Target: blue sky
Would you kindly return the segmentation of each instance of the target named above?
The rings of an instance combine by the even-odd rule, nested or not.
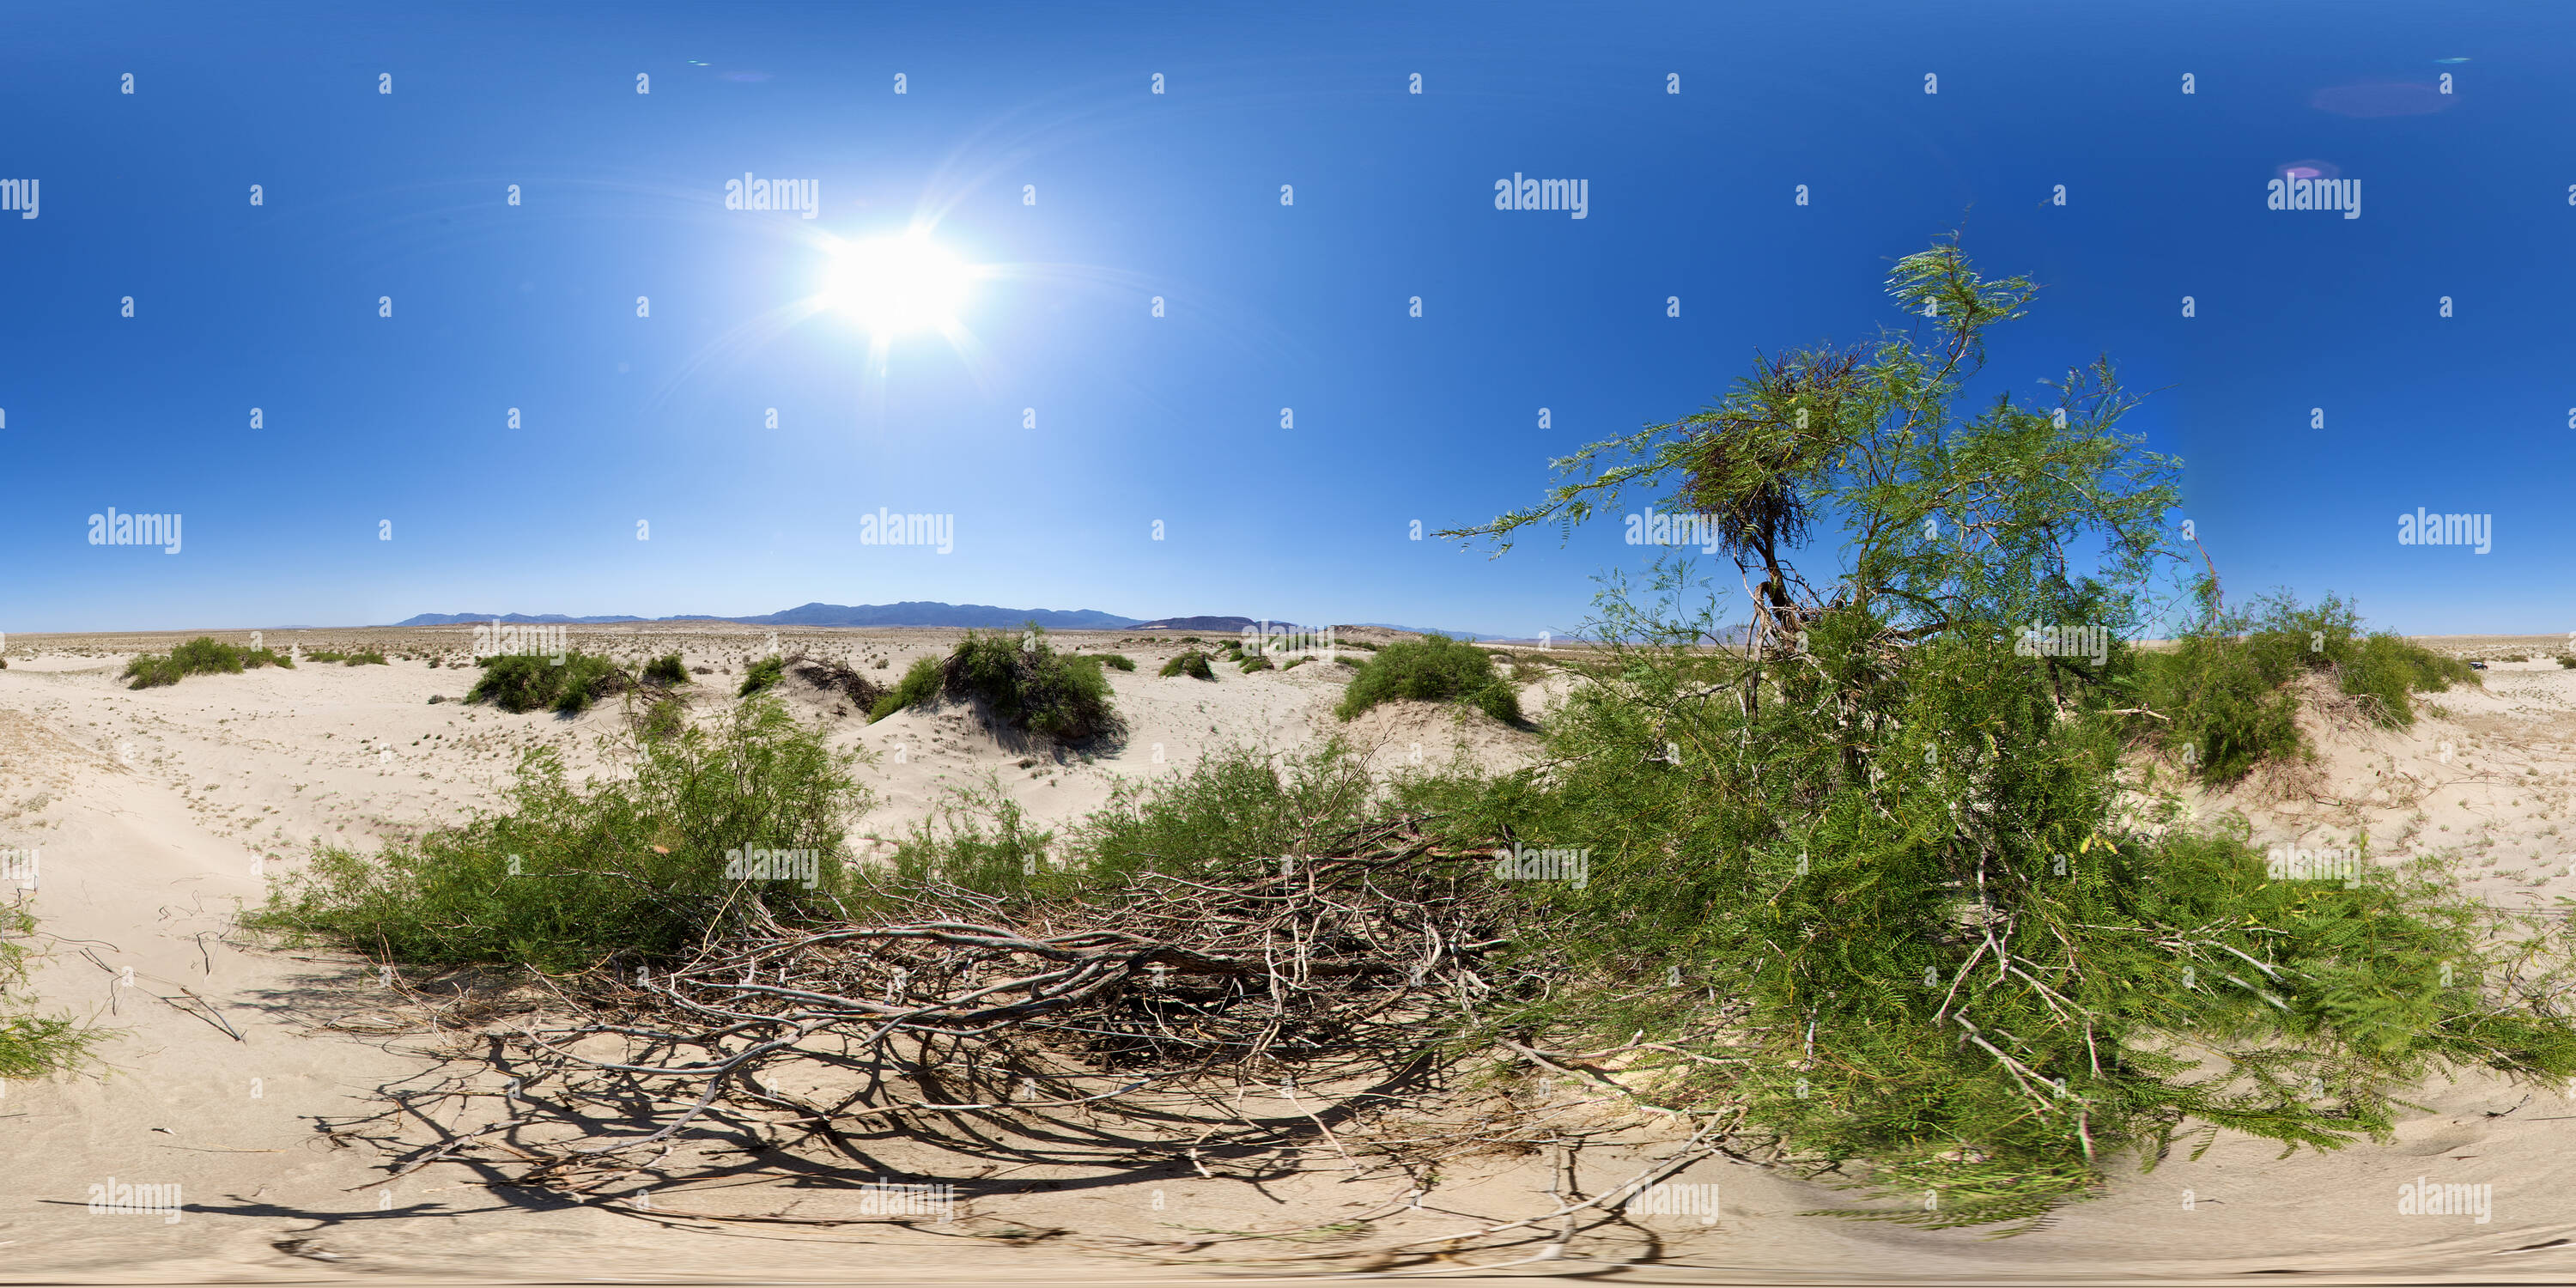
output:
[[[803,603],[927,599],[1124,613],[1395,621],[1518,634],[1580,626],[1599,571],[1641,562],[1610,522],[1490,560],[1425,536],[1537,498],[1552,454],[1700,407],[1764,349],[1864,338],[1893,318],[1879,289],[1888,262],[1956,226],[1982,268],[2043,283],[2034,315],[1998,334],[1986,386],[2023,388],[2105,351],[2149,398],[2129,424],[2186,461],[2185,506],[2231,588],[2356,595],[2371,620],[2407,631],[2556,631],[2576,624],[2571,268],[2576,101],[2563,74],[2576,12],[2535,5],[1896,5],[1113,7],[966,5],[59,6],[16,13],[0,56],[0,177],[41,181],[39,218],[0,214],[0,631],[381,623],[428,611],[759,614]],[[935,216],[940,243],[992,270],[959,317],[972,342],[906,336],[873,365],[866,334],[837,313],[805,315],[829,259],[822,238],[883,235]],[[2362,217],[2264,209],[2265,181],[2300,160],[2363,183]],[[877,508],[956,515],[954,553],[860,544],[857,517]],[[2415,509],[2493,514],[2492,552],[2398,545],[2395,516]],[[88,544],[88,516],[106,510],[184,515],[182,553]],[[1589,215],[1494,210],[1493,181],[1516,172],[1588,181]],[[723,209],[726,178],[814,179],[820,217]]]

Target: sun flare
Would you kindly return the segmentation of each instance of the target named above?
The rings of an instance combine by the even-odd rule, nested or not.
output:
[[[826,305],[849,315],[879,335],[948,327],[967,298],[973,275],[967,266],[951,253],[920,235],[904,235],[843,244],[835,249],[822,293]]]

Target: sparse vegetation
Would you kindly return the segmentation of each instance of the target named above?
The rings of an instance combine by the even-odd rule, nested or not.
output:
[[[693,682],[680,654],[674,652],[654,659],[643,668],[641,678],[644,683],[667,687]]]
[[[1346,721],[1380,703],[1394,699],[1458,702],[1475,708],[1498,720],[1518,725],[1522,720],[1517,694],[1510,682],[1496,672],[1491,655],[1471,644],[1435,634],[1423,640],[1390,644],[1370,658],[1354,677],[1336,714]]]
[[[1126,655],[1118,653],[1107,653],[1095,655],[1102,664],[1124,672],[1132,672],[1136,670],[1136,663]]]
[[[131,681],[129,688],[140,689],[172,685],[189,675],[226,673],[237,674],[249,669],[267,666],[294,667],[291,659],[268,648],[249,649],[219,642],[210,637],[199,637],[175,648],[167,655],[144,654],[129,660],[122,677]]]
[[[1170,678],[1182,676],[1211,681],[1215,678],[1209,655],[1197,649],[1191,649],[1177,655],[1165,663],[1158,673],[1163,677]]]

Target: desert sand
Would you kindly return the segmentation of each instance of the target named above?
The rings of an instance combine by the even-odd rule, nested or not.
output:
[[[624,717],[613,701],[576,719],[458,704],[473,679],[464,627],[268,632],[271,647],[384,649],[389,665],[257,670],[134,693],[115,680],[127,657],[197,635],[10,637],[0,684],[0,849],[38,852],[34,888],[0,882],[41,919],[36,1003],[116,1031],[91,1070],[7,1085],[0,1097],[0,1280],[730,1279],[958,1282],[1247,1280],[1292,1275],[1604,1274],[1645,1282],[2142,1281],[2292,1272],[2321,1282],[2571,1282],[2576,1270],[2576,1100],[2480,1077],[2428,1084],[2394,1143],[2280,1157],[2266,1143],[2226,1136],[2196,1162],[2182,1153],[2007,1241],[1810,1215],[1854,1196],[1720,1153],[1667,1180],[1718,1186],[1718,1214],[1631,1217],[1542,1262],[1554,1225],[1446,1245],[1439,1238],[1539,1216],[1617,1185],[1679,1142],[1673,1124],[1571,1079],[1457,1088],[1456,1118],[1422,1126],[1473,1135],[1481,1098],[1501,1095],[1581,1148],[1494,1147],[1460,1157],[1429,1184],[1352,1159],[1326,1132],[1298,1148],[1296,1165],[1249,1175],[1095,1141],[1012,1164],[879,1140],[888,1171],[955,1182],[954,1220],[801,1225],[718,1217],[850,1215],[849,1178],[794,1165],[748,1166],[686,1190],[577,1203],[495,1183],[491,1172],[447,1163],[395,1177],[387,1146],[457,1124],[408,1121],[388,1097],[440,1070],[420,994],[353,958],[267,949],[234,931],[235,912],[324,842],[364,848],[492,805],[523,746],[552,741],[579,774]],[[2312,712],[2319,758],[2190,802],[2196,812],[2243,811],[2264,843],[2339,848],[2365,832],[2377,858],[2456,848],[2489,903],[2550,907],[2576,890],[2567,826],[2576,794],[2576,673],[2552,662],[2558,640],[2484,637],[2424,641],[2492,664],[2484,688],[2439,694],[2413,729],[2389,733]],[[828,693],[790,682],[790,705],[872,759],[862,773],[877,805],[850,825],[855,846],[902,834],[956,788],[997,783],[1041,825],[1067,824],[1106,801],[1117,782],[1176,773],[1230,743],[1293,751],[1342,733],[1385,769],[1460,755],[1495,768],[1533,755],[1532,735],[1435,707],[1399,705],[1344,725],[1331,714],[1348,671],[1328,663],[1200,681],[1154,674],[1181,643],[1108,632],[1058,635],[1059,647],[1127,653],[1139,670],[1111,675],[1130,734],[1115,750],[1080,756],[992,729],[958,707],[867,723]],[[641,656],[677,648],[700,667],[696,707],[718,711],[770,632],[710,626],[573,629],[578,647]],[[912,658],[947,648],[954,631],[785,631],[784,649],[840,658],[890,683]],[[2416,1179],[2493,1184],[2492,1218],[2396,1215],[2396,1187]],[[93,1185],[179,1185],[179,1216],[89,1212]],[[1537,708],[1562,693],[1562,678],[1524,695]]]

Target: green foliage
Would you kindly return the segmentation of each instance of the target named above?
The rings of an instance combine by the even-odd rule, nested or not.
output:
[[[1105,805],[1060,840],[1051,831],[1033,830],[997,779],[957,792],[899,843],[888,880],[908,889],[938,881],[992,896],[1115,896],[1136,874],[1148,871],[1190,878],[1236,875],[1276,863],[1276,855],[1333,853],[1363,826],[1384,816],[1362,759],[1336,740],[1303,755],[1278,756],[1243,747],[1218,748],[1186,772],[1148,784],[1122,782]]]
[[[1372,656],[1353,678],[1336,715],[1347,721],[1381,702],[1396,698],[1465,703],[1506,724],[1523,722],[1517,695],[1511,683],[1497,672],[1487,651],[1436,633],[1423,640],[1393,643]]]
[[[2131,400],[2103,362],[2071,376],[2051,408],[2000,396],[1967,421],[1950,410],[1983,357],[1983,329],[2018,314],[2033,287],[1978,277],[1951,243],[1901,261],[1888,286],[1908,325],[1869,348],[1762,358],[1732,396],[1704,413],[1560,461],[1570,480],[1538,506],[1450,536],[1504,540],[1523,525],[1589,519],[1624,489],[1671,489],[1657,504],[1716,516],[1721,549],[1753,588],[1754,637],[1740,648],[1687,561],[1660,563],[1642,587],[1610,576],[1593,636],[1607,642],[1547,729],[1544,769],[1405,789],[1451,848],[1511,843],[1586,852],[1585,881],[1515,881],[1532,923],[1514,942],[1549,987],[1485,1019],[1481,1033],[1625,1046],[1638,1029],[1692,1056],[1649,1071],[1657,1102],[1739,1106],[1744,1133],[1893,1203],[1840,1214],[1939,1226],[2026,1222],[2097,1190],[2115,1163],[2153,1166],[2178,1139],[2231,1130],[2324,1150],[2365,1135],[2385,1141],[2413,1079],[2471,1064],[2562,1086],[2576,1070],[2566,928],[2477,905],[2430,864],[2338,882],[2270,879],[2241,822],[2197,833],[2123,783],[2121,754],[2141,686],[2252,756],[2279,744],[2269,715],[2316,633],[2356,699],[2397,711],[2388,686],[2457,677],[2445,666],[2365,636],[2342,608],[2264,610],[2274,629],[2154,659],[2024,656],[2013,647],[2026,624],[2099,626],[2112,641],[2132,635],[2157,574],[2174,566],[2172,466],[2116,429]],[[1807,566],[1811,524],[1838,528]],[[2090,575],[2069,564],[2070,550],[2099,554]]]
[[[2141,711],[2130,720],[2131,734],[2182,758],[2204,782],[2231,783],[2266,759],[2312,754],[2294,722],[2298,694],[2294,681],[2313,672],[2328,675],[2369,721],[2383,728],[2409,727],[2415,718],[2412,693],[2445,691],[2456,682],[2479,683],[2477,673],[2462,662],[2386,632],[2363,633],[2356,605],[2331,595],[2309,608],[2282,591],[2258,600],[2246,610],[2209,612],[2167,651],[2136,651],[2112,670]]]
[[[1105,665],[1124,672],[1132,672],[1136,670],[1136,663],[1125,655],[1116,653],[1094,655]]]
[[[718,730],[686,729],[630,747],[631,777],[571,784],[553,748],[527,751],[503,808],[370,854],[332,847],[319,853],[305,872],[275,887],[248,924],[416,964],[508,963],[556,973],[595,967],[619,958],[663,959],[760,908],[789,923],[825,918],[842,884],[843,823],[870,805],[869,794],[851,778],[852,757],[826,748],[819,732],[800,726],[773,698],[739,704]],[[817,851],[816,883],[732,880],[725,875],[728,851],[753,849]]]
[[[1213,681],[1215,677],[1208,654],[1196,649],[1185,651],[1166,662],[1158,673],[1163,677],[1168,678],[1186,675],[1193,678]]]
[[[944,673],[940,660],[934,657],[923,657],[914,660],[893,690],[880,699],[869,712],[871,721],[879,720],[908,707],[925,706],[937,700],[944,682]]]
[[[2563,668],[2576,669],[2576,654],[2562,654],[2557,657],[2558,664]]]
[[[676,685],[693,683],[680,654],[675,652],[651,660],[643,669],[641,678],[644,683],[667,687]]]
[[[784,679],[785,663],[783,658],[772,656],[754,662],[747,670],[746,675],[738,690],[738,697],[749,697],[765,691],[779,684]]]
[[[1122,727],[1112,705],[1112,691],[1097,658],[1076,654],[1057,654],[1047,642],[1045,632],[1031,623],[1019,637],[970,631],[956,646],[942,668],[944,695],[953,700],[981,700],[1000,720],[1068,742],[1117,733]]]
[[[88,1057],[104,1034],[82,1028],[72,1019],[31,1013],[0,1003],[0,1079],[31,1079],[74,1068]],[[35,934],[36,922],[24,908],[0,905],[0,995],[26,981],[31,953],[22,941]]]
[[[238,674],[247,669],[273,665],[292,669],[293,660],[270,649],[248,649],[216,641],[210,637],[200,637],[175,648],[167,655],[144,654],[131,659],[123,673],[133,690],[172,685],[188,675],[225,673]]]
[[[348,666],[369,665],[388,665],[385,657],[379,650],[366,650],[347,652],[327,650],[316,650],[305,655],[306,660],[319,663],[338,662]]]
[[[489,702],[504,711],[518,713],[549,708],[565,715],[585,711],[599,699],[631,686],[631,677],[611,659],[575,652],[566,654],[558,664],[555,658],[518,654],[481,658],[482,674],[466,696],[466,702]]]
[[[1247,674],[1259,671],[1275,669],[1276,665],[1271,658],[1264,654],[1256,653],[1240,657],[1238,665],[1241,672]]]

